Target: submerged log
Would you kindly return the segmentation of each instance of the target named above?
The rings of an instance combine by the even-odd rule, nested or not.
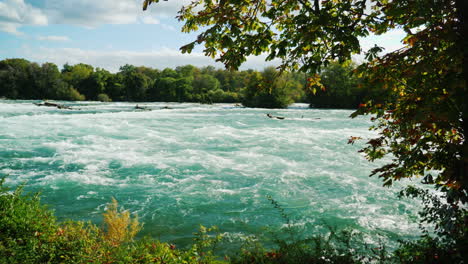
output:
[[[43,103],[34,103],[35,105],[40,106],[55,107],[59,109],[69,109],[71,110],[72,108],[68,106],[63,105],[55,103],[51,103],[51,102],[44,101]]]
[[[268,113],[266,115],[270,118],[274,118],[282,120],[286,118],[285,117],[279,116],[274,116]]]
[[[135,109],[139,110],[152,111],[152,109],[148,107],[140,106],[137,104],[135,107]]]

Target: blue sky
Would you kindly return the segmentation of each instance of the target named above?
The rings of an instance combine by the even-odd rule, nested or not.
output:
[[[188,55],[179,53],[179,47],[195,39],[196,33],[187,34],[180,32],[181,24],[174,18],[182,4],[190,2],[185,0],[162,1],[157,5],[153,5],[144,13],[141,8],[142,0],[0,0],[0,59],[11,58],[24,58],[38,63],[49,62],[55,63],[60,67],[64,64],[86,63],[115,72],[120,66],[125,64],[142,65],[160,69],[190,64],[200,67],[210,65],[222,68],[222,65],[203,55],[200,47]],[[374,36],[361,40],[364,51],[376,44],[385,47],[388,52],[402,46],[400,42],[404,35],[402,31],[396,30],[383,36]],[[278,64],[274,62],[265,62],[263,56],[251,57],[240,69],[251,68],[261,70],[266,66]]]

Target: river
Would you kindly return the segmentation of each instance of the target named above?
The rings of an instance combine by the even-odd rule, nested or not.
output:
[[[11,187],[26,182],[26,191],[41,192],[43,202],[56,212],[58,219],[89,220],[99,224],[106,205],[114,196],[124,208],[138,215],[145,228],[140,235],[148,235],[183,246],[188,244],[200,225],[209,226],[215,225],[228,237],[234,240],[247,234],[262,235],[286,226],[286,221],[267,199],[269,195],[282,206],[294,226],[298,227],[303,235],[322,231],[322,223],[340,227],[345,226],[362,231],[367,242],[377,244],[380,238],[392,244],[400,237],[413,237],[417,232],[416,213],[420,206],[412,200],[399,200],[395,194],[403,184],[390,188],[382,187],[382,182],[376,177],[369,178],[370,171],[383,163],[369,163],[358,151],[364,143],[346,144],[349,136],[371,137],[375,133],[367,129],[371,124],[368,117],[350,119],[351,110],[329,110],[309,109],[305,104],[296,104],[287,109],[255,109],[238,107],[233,104],[204,105],[185,103],[138,103],[153,111],[136,110],[135,103],[61,102],[74,108],[70,110],[33,105],[33,101],[18,101],[0,100],[0,175],[7,176],[6,184]],[[282,120],[267,118],[267,113],[286,118]]]

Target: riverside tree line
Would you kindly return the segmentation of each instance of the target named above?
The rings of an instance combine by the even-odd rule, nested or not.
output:
[[[218,69],[211,66],[199,68],[191,65],[179,66],[174,69],[168,68],[161,70],[142,66],[124,65],[115,73],[83,63],[73,65],[65,64],[60,71],[58,66],[49,62],[40,64],[23,59],[14,58],[0,61],[0,97],[11,99],[42,99],[78,101],[85,100],[110,101],[133,101],[137,102],[150,101],[173,102],[228,103],[235,103],[239,102],[248,107],[283,108],[294,102],[309,102],[314,107],[337,108],[356,108],[365,98],[370,96],[371,90],[359,86],[359,79],[351,74],[356,64],[349,62],[342,64],[333,62],[321,72],[320,76],[324,87],[314,92],[308,89],[310,80],[304,73],[294,72],[284,72],[280,74],[278,70],[273,67],[267,67],[261,72],[253,70],[233,71]]]

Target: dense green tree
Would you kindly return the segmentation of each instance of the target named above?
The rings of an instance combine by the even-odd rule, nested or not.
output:
[[[0,62],[0,95],[5,97],[14,99],[18,98],[22,98],[23,92],[26,88],[28,84],[27,70],[30,64],[30,62],[24,59],[7,59]]]
[[[193,84],[194,90],[198,92],[199,93],[205,93],[211,90],[215,90],[219,88],[220,86],[219,82],[216,78],[211,75],[207,74],[200,74],[194,79]]]
[[[216,69],[214,66],[205,66],[200,69],[201,74],[207,74],[213,76],[214,76]]]
[[[158,69],[154,69],[149,67],[141,66],[140,66],[136,68],[137,71],[143,74],[148,77],[152,80],[156,80],[160,75],[160,71]]]
[[[126,90],[126,95],[129,101],[145,101],[149,87],[150,87],[151,81],[147,76],[139,72],[135,71],[129,73],[124,76],[124,83]]]
[[[59,81],[57,88],[57,93],[58,95],[56,99],[74,101],[81,101],[85,100],[85,96],[79,93],[77,90],[70,86],[66,83],[62,81]]]
[[[176,79],[172,77],[164,77],[162,78],[157,80],[155,87],[157,87],[155,97],[156,101],[177,101],[177,79]]]
[[[122,101],[126,99],[125,90],[125,88],[123,82],[124,76],[123,74],[119,72],[120,73],[113,74],[107,79],[106,90],[106,94],[114,101]]]
[[[93,66],[86,64],[81,63],[72,66],[68,65],[64,66],[62,70],[62,79],[75,89],[81,94],[91,94],[87,91],[89,87],[88,80],[90,76],[94,70]]]
[[[17,99],[54,99],[77,100],[82,100],[83,98],[79,93],[62,80],[62,76],[56,65],[52,63],[45,63],[40,66],[36,63],[32,63],[23,59],[8,59],[0,62],[0,96],[4,96],[8,98]]]
[[[287,82],[284,76],[280,76],[274,67],[267,67],[261,74],[255,73],[251,75],[250,82],[244,91],[244,96],[242,100],[242,105],[249,107],[274,108],[284,108],[293,102],[291,96]]]
[[[120,68],[120,73],[122,76],[122,81],[124,89],[124,96],[125,100],[130,101],[144,101],[147,97],[148,89],[153,85],[153,80],[144,74],[135,66],[126,64]]]
[[[97,100],[103,102],[108,102],[112,101],[107,94],[103,93],[101,93],[97,95]]]
[[[194,77],[194,76],[198,75],[200,71],[199,70],[198,68],[192,65],[186,65],[184,66],[177,66],[175,70],[181,78],[187,78],[191,80],[189,81],[193,81]]]
[[[240,89],[244,87],[244,79],[243,72],[235,71],[230,71],[218,69],[215,73],[215,75],[214,75],[219,81],[221,85],[221,89],[226,92],[239,92]]]
[[[124,75],[129,74],[132,72],[135,72],[137,69],[138,68],[134,66],[129,64],[126,64],[122,66],[119,69],[120,73]]]
[[[84,79],[81,85],[81,93],[83,93],[88,100],[98,100],[97,95],[106,93],[108,79],[111,78],[111,73],[104,69],[96,68],[95,72],[94,70],[85,80]]]
[[[281,79],[279,80],[281,80],[279,85],[283,85],[285,90],[287,91],[288,97],[290,97],[291,98],[293,102],[306,102],[306,91],[308,91],[304,88],[305,86],[305,75],[297,72],[282,72],[284,73],[280,73]]]
[[[47,94],[43,94],[43,92],[46,92],[46,89],[41,81],[41,68],[38,63],[32,62],[26,68],[23,78],[23,84],[21,88],[21,94],[27,97],[24,99],[42,98],[46,98]]]
[[[189,77],[181,77],[176,80],[176,101],[179,102],[193,101],[192,97],[193,91],[193,85],[192,87],[193,78]]]
[[[56,99],[57,97],[55,92],[57,83],[60,78],[60,72],[55,64],[51,63],[45,63],[38,67],[34,67],[34,75],[31,79],[33,80],[31,84],[32,87],[36,87],[36,94],[32,94],[33,98],[37,98],[40,97],[45,98]]]
[[[366,93],[361,85],[359,85],[359,79],[353,74],[353,70],[357,67],[354,63],[349,62],[341,63],[334,61],[322,70],[320,74],[321,82],[324,86],[319,90],[314,93],[309,93],[309,100],[311,107],[324,108],[342,108],[357,109],[360,103],[363,103]]]
[[[12,72],[5,70],[0,70],[0,97],[10,98],[11,99],[15,99],[19,98],[19,92],[18,90],[16,76],[12,74]]]
[[[160,76],[161,78],[166,77],[170,77],[176,79],[180,76],[179,75],[177,71],[173,69],[169,68],[165,68],[161,73]]]

